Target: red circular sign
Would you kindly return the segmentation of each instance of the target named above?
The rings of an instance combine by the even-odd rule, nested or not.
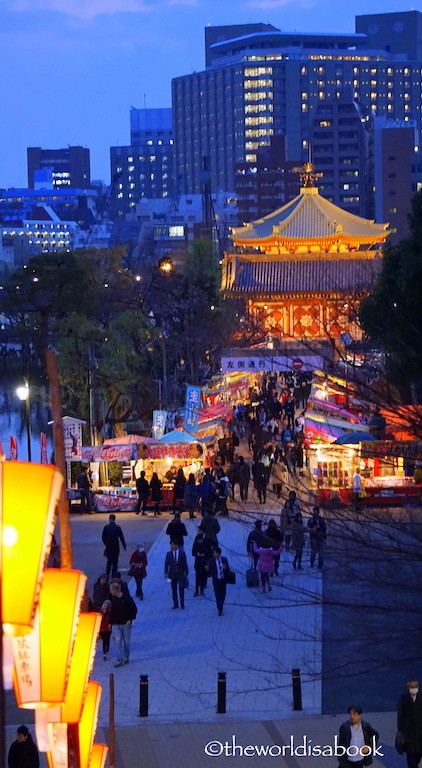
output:
[[[292,363],[292,368],[295,370],[301,370],[304,364],[302,359],[298,358],[293,358]]]

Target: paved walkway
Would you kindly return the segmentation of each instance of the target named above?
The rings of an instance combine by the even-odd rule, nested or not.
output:
[[[294,666],[302,670],[304,710],[309,713],[319,713],[321,708],[321,610],[320,601],[308,596],[320,595],[323,573],[306,567],[302,572],[293,571],[291,553],[282,555],[279,577],[273,577],[273,591],[267,595],[246,586],[245,573],[250,561],[245,554],[250,525],[240,520],[219,518],[221,529],[219,540],[232,568],[237,574],[236,586],[228,586],[224,616],[218,617],[211,583],[204,597],[193,597],[194,574],[191,547],[200,520],[185,520],[189,535],[185,547],[188,557],[191,585],[187,593],[185,611],[173,610],[169,584],[163,578],[164,559],[169,547],[165,527],[148,553],[148,576],[144,583],[144,601],[138,601],[138,616],[132,630],[132,647],[130,663],[114,670],[113,661],[104,662],[99,647],[93,675],[104,687],[99,723],[108,723],[108,674],[115,672],[116,700],[116,725],[139,724],[139,674],[149,674],[150,718],[163,721],[186,720],[205,721],[214,717],[216,702],[217,672],[227,672],[227,711],[237,716],[265,718],[289,714],[292,708],[291,671]],[[133,578],[129,589],[135,590]]]

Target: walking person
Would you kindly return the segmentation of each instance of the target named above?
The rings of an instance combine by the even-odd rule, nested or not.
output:
[[[207,513],[202,520],[200,528],[203,530],[213,546],[214,547],[218,546],[218,540],[217,536],[220,531],[220,525],[214,514],[210,513]]]
[[[295,514],[292,524],[291,547],[295,553],[293,561],[293,568],[295,569],[302,570],[302,554],[305,541],[305,535],[304,537],[305,529],[301,513],[300,512]]]
[[[339,768],[361,768],[373,764],[372,754],[378,740],[379,736],[369,723],[362,720],[362,708],[357,705],[352,705],[348,707],[349,720],[340,725],[338,740],[338,745],[348,751],[346,754],[338,758],[339,762]]]
[[[99,633],[102,642],[103,660],[106,661],[110,648],[110,640],[112,632],[111,617],[111,600],[105,600],[100,608],[100,612],[102,615]]]
[[[94,585],[92,603],[94,611],[100,611],[102,606],[104,602],[108,598],[109,594],[109,587],[107,575],[103,572],[97,580]]]
[[[217,484],[216,489],[216,514],[223,516],[228,517],[227,501],[230,495],[231,491],[231,485],[228,477],[222,469],[220,472],[220,478]]]
[[[324,519],[320,515],[320,510],[318,506],[314,506],[312,512],[312,517],[308,520],[307,527],[310,534],[310,548],[311,546],[310,563],[311,567],[314,567],[316,556],[318,554],[318,568],[322,570],[324,557],[326,538],[326,524]]]
[[[272,547],[267,539],[265,539],[259,548],[254,541],[253,546],[254,551],[258,556],[257,570],[260,575],[262,592],[271,591],[270,577],[274,572],[274,558],[281,555],[282,546],[276,549]]]
[[[283,540],[283,535],[280,529],[277,525],[274,519],[269,519],[268,526],[265,532],[265,536],[269,543],[273,549],[277,549],[281,548]],[[275,575],[278,575],[279,569],[280,554],[274,556],[274,571]]]
[[[238,460],[239,461],[238,468],[238,480],[239,484],[240,496],[241,501],[248,501],[248,493],[250,478],[251,474],[249,465],[245,461],[244,457],[241,455],[239,455]]]
[[[212,545],[209,539],[205,536],[205,532],[200,528],[199,528],[192,547],[192,555],[195,559],[194,563],[195,575],[195,589],[194,596],[204,595],[204,589],[206,588],[208,575],[207,571],[207,567],[212,556]]]
[[[116,516],[112,513],[109,517],[109,521],[108,525],[104,526],[102,534],[102,541],[105,547],[104,555],[107,559],[106,570],[106,575],[108,579],[111,574],[113,577],[118,569],[118,562],[120,550],[119,542],[121,543],[124,550],[126,550],[126,544],[122,530],[120,526],[115,523]]]
[[[174,518],[168,525],[166,529],[166,534],[170,537],[170,541],[175,541],[182,550],[184,546],[184,537],[188,535],[188,533],[185,524],[181,522],[180,512],[176,512]]]
[[[129,563],[130,567],[129,574],[134,576],[136,584],[136,597],[143,601],[143,579],[146,578],[147,574],[146,568],[148,564],[147,555],[143,544],[138,544],[135,550],[131,555]]]
[[[184,496],[186,483],[186,479],[182,468],[178,468],[177,475],[173,485],[173,515],[177,511],[182,512],[184,503]]]
[[[227,470],[227,477],[230,484],[230,496],[232,501],[236,500],[235,499],[235,487],[239,480],[239,462],[236,456],[233,460]]]
[[[255,485],[258,495],[259,503],[262,504],[266,503],[267,478],[267,472],[266,468],[260,459],[256,464],[254,476]]]
[[[417,679],[410,679],[407,684],[407,690],[399,696],[397,707],[397,730],[402,740],[408,768],[418,768],[422,759],[422,696]]]
[[[258,561],[259,554],[254,551],[253,543],[254,543],[259,547],[261,547],[264,541],[265,536],[262,530],[262,520],[255,520],[254,529],[249,533],[247,541],[247,551],[248,555],[252,558],[253,562],[253,568],[256,569]]]
[[[201,502],[201,512],[202,516],[214,511],[216,491],[213,479],[209,468],[205,468],[205,474],[199,486],[198,491]]]
[[[213,552],[213,556],[209,562],[209,568],[212,579],[217,608],[219,616],[222,616],[224,604],[226,596],[227,578],[230,569],[227,558],[222,556],[220,547],[216,547]]]
[[[91,499],[90,492],[91,486],[88,475],[88,468],[85,466],[77,477],[77,487],[79,491],[80,499],[80,514],[91,513]]]
[[[22,725],[17,728],[16,739],[10,747],[8,754],[8,768],[39,768],[40,763],[38,750],[26,725]],[[3,749],[3,744],[1,748]]]
[[[159,478],[157,473],[153,472],[151,480],[149,486],[151,494],[151,498],[154,504],[154,516],[158,516],[162,514],[159,510],[159,505],[163,498],[162,490],[163,484]]]
[[[139,515],[142,508],[142,515],[146,515],[146,511],[147,503],[150,493],[150,487],[145,475],[146,474],[144,470],[142,470],[139,477],[136,480],[136,489],[138,494],[138,498],[137,503],[135,509],[135,513]]]
[[[196,485],[195,477],[193,473],[190,473],[187,481],[185,485],[184,494],[184,504],[189,513],[189,518],[191,519],[195,518],[195,512],[198,508],[199,502],[199,496],[198,489]]]
[[[352,489],[352,493],[354,505],[356,510],[360,509],[362,505],[363,489],[363,479],[359,472],[359,468],[356,468],[352,481],[353,484]]]
[[[283,483],[285,483],[286,477],[286,471],[284,462],[280,460],[272,461],[271,470],[271,474],[270,478],[272,483],[273,490],[276,495],[277,499],[281,499],[282,493]]]
[[[110,584],[111,606],[110,610],[113,639],[117,650],[117,659],[114,666],[119,667],[129,662],[131,633],[132,623],[135,619],[137,615],[137,608],[133,599],[128,593],[124,593],[121,589],[121,585],[115,581]]]
[[[286,551],[289,551],[290,547],[292,528],[292,524],[295,514],[301,511],[300,503],[298,499],[295,491],[290,491],[287,499],[280,514],[280,528],[283,534]]]
[[[171,541],[170,550],[166,555],[164,567],[164,576],[171,584],[173,603],[173,609],[179,608],[179,599],[181,609],[185,609],[184,597],[186,580],[188,576],[188,568],[186,556],[184,550],[180,548],[177,541]]]

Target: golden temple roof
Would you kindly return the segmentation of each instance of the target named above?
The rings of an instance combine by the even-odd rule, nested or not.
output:
[[[304,186],[297,197],[271,214],[241,227],[233,228],[231,238],[236,245],[261,246],[265,243],[285,243],[290,247],[296,241],[326,245],[338,242],[349,243],[355,246],[384,242],[389,233],[388,224],[377,224],[372,220],[365,219],[345,211],[322,197],[315,186]]]

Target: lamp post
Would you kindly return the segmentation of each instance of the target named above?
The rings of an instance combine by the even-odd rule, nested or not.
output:
[[[24,384],[16,388],[16,393],[20,401],[25,402],[25,419],[27,436],[27,440],[28,462],[32,462],[31,439],[30,412],[30,392],[29,387],[28,380],[25,380]]]

